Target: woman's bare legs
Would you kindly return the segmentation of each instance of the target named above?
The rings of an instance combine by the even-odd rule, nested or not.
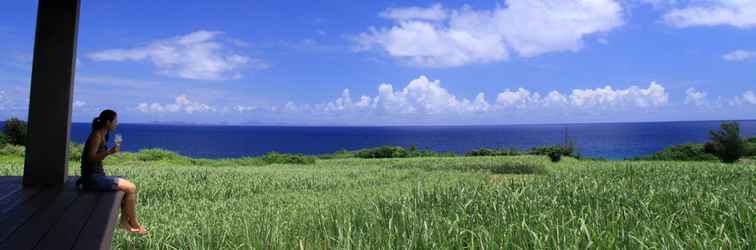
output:
[[[117,183],[118,189],[125,192],[125,194],[122,201],[120,226],[123,227],[127,226],[130,228],[123,228],[128,230],[133,231],[132,229],[138,229],[137,233],[141,231],[147,232],[140,225],[137,219],[135,209],[136,211],[136,186],[131,182],[125,179],[119,178]]]

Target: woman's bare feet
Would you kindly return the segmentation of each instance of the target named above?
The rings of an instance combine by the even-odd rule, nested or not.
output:
[[[121,217],[119,224],[119,228],[124,230],[130,233],[134,233],[140,235],[144,235],[148,233],[148,232],[145,228],[141,226],[133,227],[131,225],[125,217]]]
[[[147,234],[148,232],[144,227],[140,226],[137,228],[130,228],[129,227],[128,232],[136,234],[142,236]]]

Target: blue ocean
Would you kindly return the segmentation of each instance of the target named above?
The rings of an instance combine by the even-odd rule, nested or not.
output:
[[[462,153],[479,148],[515,148],[520,149],[564,143],[566,134],[575,141],[581,156],[620,159],[650,154],[672,145],[687,143],[702,143],[708,140],[708,130],[719,129],[720,121],[693,121],[686,122],[613,123],[481,126],[401,126],[379,127],[305,127],[283,126],[199,126],[177,125],[120,124],[117,132],[123,135],[122,151],[137,151],[148,148],[160,148],[170,150],[189,157],[218,159],[260,155],[273,151],[285,153],[298,153],[310,155],[330,153],[343,149],[352,150],[388,145],[408,147],[414,145],[419,149],[427,149],[442,152]],[[71,141],[84,143],[90,130],[90,123],[73,123],[71,133]],[[742,137],[756,136],[756,121],[739,121]]]

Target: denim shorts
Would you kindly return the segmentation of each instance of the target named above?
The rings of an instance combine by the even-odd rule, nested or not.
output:
[[[95,175],[93,176],[89,176],[83,177],[82,184],[84,190],[93,191],[118,191],[118,185],[117,185],[119,177],[108,176],[102,175]]]

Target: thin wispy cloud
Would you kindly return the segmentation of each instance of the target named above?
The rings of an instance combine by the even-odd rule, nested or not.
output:
[[[745,61],[749,60],[756,59],[756,51],[738,50],[728,53],[723,55],[722,57],[724,60],[731,61]]]
[[[230,49],[231,45],[240,45],[241,40],[228,40],[218,39],[222,32],[201,30],[185,35],[152,42],[145,46],[125,49],[112,49],[87,54],[88,58],[95,61],[112,61],[116,62],[133,61],[147,61],[153,64],[161,75],[194,80],[218,80],[239,79],[243,76],[242,72],[247,69],[263,69],[269,66],[261,60],[249,57]]]
[[[112,76],[102,75],[83,75],[79,76],[76,76],[77,83],[84,83],[102,85],[117,87],[152,87],[159,86],[161,83],[157,81],[136,79],[132,79]]]
[[[682,28],[700,26],[717,26],[724,25],[744,29],[756,27],[756,1],[750,0],[705,0],[703,1],[689,1],[686,7],[672,9],[664,14],[664,21],[670,25]]]

